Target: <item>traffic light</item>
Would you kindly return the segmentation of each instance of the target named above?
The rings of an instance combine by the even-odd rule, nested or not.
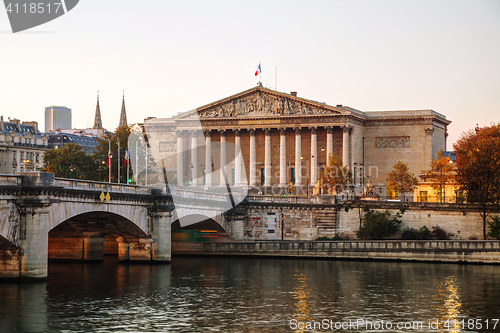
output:
[[[127,184],[131,184],[132,182],[132,178],[128,178],[127,182],[129,183]]]

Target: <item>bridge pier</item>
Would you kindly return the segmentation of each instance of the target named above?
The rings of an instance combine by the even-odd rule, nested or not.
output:
[[[46,279],[48,270],[48,236],[49,228],[48,213],[44,207],[26,207],[20,214],[20,220],[18,234],[19,244],[22,249],[21,264],[21,277],[27,279]]]
[[[81,261],[83,257],[84,242],[84,238],[56,237],[49,237],[48,256],[48,260],[53,260]]]
[[[150,222],[150,230],[151,236],[153,240],[151,251],[151,260],[158,263],[165,262],[171,262],[171,215],[172,217],[170,210],[165,212],[157,212],[152,214]]]
[[[98,236],[94,237],[84,238],[83,247],[83,261],[92,261],[101,262],[103,261],[104,245],[106,238]]]

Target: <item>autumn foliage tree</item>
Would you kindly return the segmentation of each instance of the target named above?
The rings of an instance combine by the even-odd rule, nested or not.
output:
[[[431,187],[432,186],[436,191],[440,202],[445,202],[445,190],[446,184],[452,182],[455,178],[456,168],[451,159],[443,154],[443,150],[437,153],[437,158],[431,161],[429,170],[422,170],[422,176],[429,179],[432,183]]]
[[[486,239],[486,233],[487,219],[491,209],[492,204],[497,203],[500,199],[500,124],[494,124],[490,127],[476,128],[463,133],[458,141],[453,145],[457,164],[457,181],[459,185],[459,189],[462,190],[466,197],[468,202],[477,204],[480,210],[480,215],[483,220],[483,238]]]
[[[342,160],[338,158],[332,153],[328,158],[327,164],[320,172],[319,183],[322,189],[323,194],[332,194],[341,192],[346,190],[351,183],[352,185],[353,179],[352,171],[348,168],[350,167],[342,165]]]
[[[387,178],[387,186],[388,192],[399,193],[403,193],[403,199],[406,192],[407,193],[412,192],[415,187],[418,183],[417,178],[409,170],[408,165],[401,161],[397,161],[393,167],[392,171],[388,173]]]

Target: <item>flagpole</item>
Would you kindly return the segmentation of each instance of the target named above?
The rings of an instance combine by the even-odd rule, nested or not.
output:
[[[138,142],[136,141],[135,157],[136,167],[136,174],[134,176],[135,180],[135,184],[137,185],[139,184],[138,179],[139,172],[138,163]]]
[[[147,143],[146,141],[145,156],[145,186],[147,186],[147,179],[148,181],[147,177],[148,175],[147,168],[148,170],[147,161]]]
[[[127,141],[127,175],[126,184],[128,184],[129,176],[130,159],[129,150],[129,144]]]
[[[259,61],[260,76],[260,81],[262,86],[262,73],[261,75],[262,71],[261,66],[261,62]]]
[[[120,141],[118,140],[117,139],[118,143],[118,156],[117,160],[118,164],[118,183],[122,182],[120,180]]]
[[[108,142],[109,143],[108,156],[108,161],[109,175],[108,182],[111,183],[111,154],[110,156],[111,152],[111,147],[110,142],[111,144],[111,137]]]

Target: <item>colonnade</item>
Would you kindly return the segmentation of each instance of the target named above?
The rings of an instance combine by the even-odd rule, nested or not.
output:
[[[257,186],[256,153],[256,131],[261,130],[265,132],[264,153],[264,186],[271,186],[272,175],[271,154],[271,128],[267,127],[262,129],[252,128],[247,129],[250,135],[249,150],[249,186]],[[205,182],[197,178],[198,172],[197,149],[197,137],[202,130],[190,130],[191,154],[191,163],[190,168],[193,174],[192,181],[193,185],[213,186],[211,167],[206,167]],[[311,139],[310,152],[310,184],[316,184],[318,177],[318,170],[317,126],[310,126]],[[287,186],[286,145],[286,127],[279,127],[280,138],[279,153],[279,186]],[[234,148],[235,164],[235,177],[234,181],[235,185],[246,185],[246,182],[242,182],[242,156],[240,148],[241,144],[241,128],[232,129],[235,135]],[[293,127],[295,134],[295,149],[294,166],[297,173],[295,177],[295,186],[303,186],[301,177],[302,157],[301,145],[302,139],[302,127]],[[226,129],[219,129],[220,139],[220,171],[220,180],[219,186],[227,186],[223,180],[230,181],[227,177],[226,162]],[[184,182],[183,146],[183,136],[189,132],[177,130],[177,182],[181,187]],[[342,160],[344,165],[349,165],[349,135],[352,128],[349,124],[341,127],[343,134],[343,147]],[[212,165],[211,133],[217,130],[203,129],[205,140],[205,166],[213,166]],[[326,152],[328,157],[333,151],[333,126],[325,126],[327,134],[327,143]]]

